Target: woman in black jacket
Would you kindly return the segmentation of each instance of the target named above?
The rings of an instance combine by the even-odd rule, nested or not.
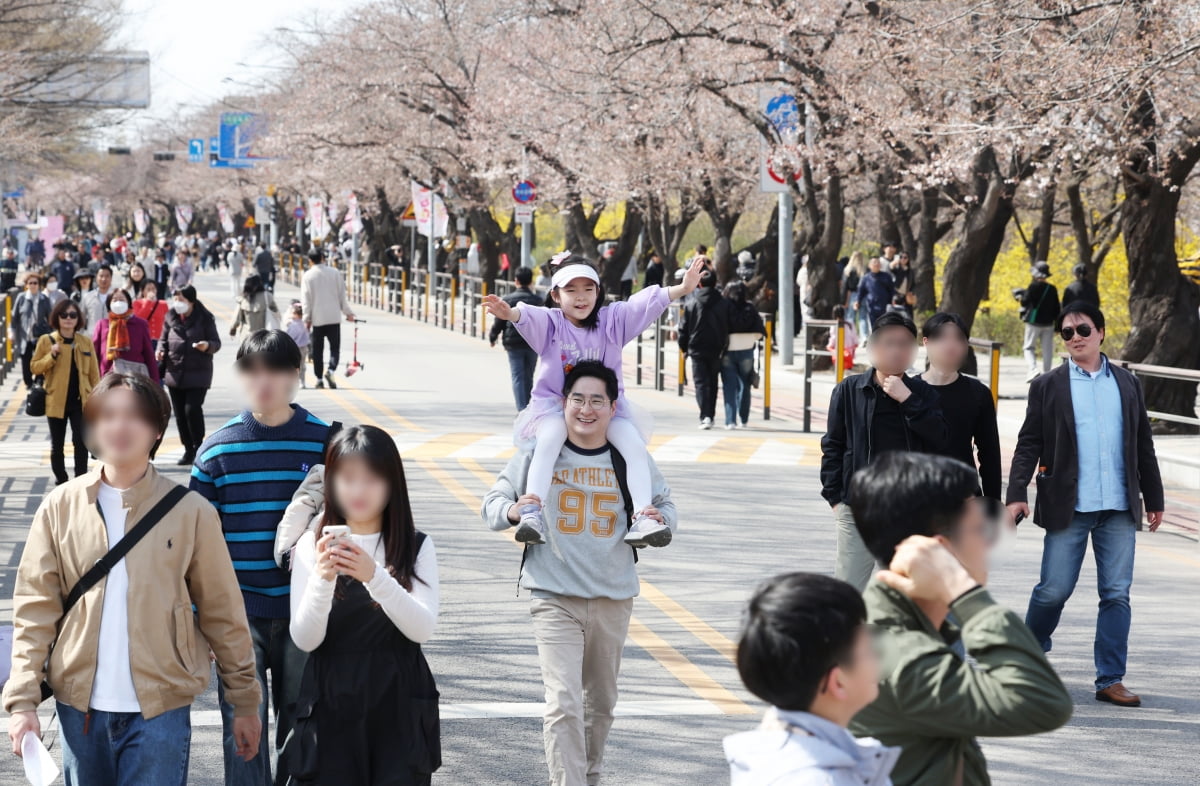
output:
[[[221,348],[221,342],[214,316],[197,298],[195,287],[187,286],[174,291],[171,311],[166,318],[158,352],[160,371],[171,398],[181,441],[185,452],[178,464],[184,466],[193,464],[197,450],[205,437],[205,427],[202,407],[213,378],[213,355]]]

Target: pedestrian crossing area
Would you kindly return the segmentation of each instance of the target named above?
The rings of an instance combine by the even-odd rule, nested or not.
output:
[[[693,463],[766,466],[815,467],[820,463],[819,439],[814,436],[758,436],[749,431],[730,434],[723,430],[693,434],[675,435],[666,434],[653,437],[650,444],[651,453],[658,464]],[[460,432],[430,433],[404,433],[396,434],[396,443],[405,459],[443,459],[508,460],[516,451],[510,433]],[[44,434],[28,434],[26,439],[0,442],[0,472],[45,467],[49,465],[49,443]],[[158,461],[170,463],[182,455],[182,447],[173,435],[165,439],[158,453]],[[71,449],[69,442],[66,450],[69,466]]]

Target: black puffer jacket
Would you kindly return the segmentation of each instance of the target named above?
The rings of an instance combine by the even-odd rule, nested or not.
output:
[[[211,387],[213,376],[213,355],[221,348],[221,339],[212,313],[199,303],[195,303],[191,314],[184,318],[172,309],[165,319],[162,340],[165,357],[159,369],[167,387],[186,389],[207,389]],[[200,341],[209,342],[207,351],[202,352],[191,346]]]
[[[678,343],[682,351],[691,356],[707,357],[723,355],[728,344],[730,330],[731,304],[713,287],[702,286],[693,293],[686,303],[679,331]]]

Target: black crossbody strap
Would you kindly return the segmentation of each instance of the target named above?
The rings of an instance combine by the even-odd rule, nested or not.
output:
[[[84,574],[70,592],[64,602],[62,614],[64,618],[82,596],[108,574],[112,569],[152,528],[162,520],[165,516],[189,492],[186,487],[176,485],[156,504],[146,513],[133,529],[129,532]]]

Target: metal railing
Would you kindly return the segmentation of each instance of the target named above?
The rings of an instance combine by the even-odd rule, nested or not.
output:
[[[1179,381],[1200,383],[1200,370],[1196,370],[1137,363],[1112,358],[1112,362],[1128,370],[1137,376]],[[1147,415],[1152,419],[1195,426],[1200,426],[1200,417],[1190,417],[1157,411],[1148,411]]]
[[[844,367],[841,360],[844,343],[844,326],[836,320],[823,320],[809,319],[804,322],[803,331],[804,343],[802,352],[803,358],[803,405],[802,430],[810,433],[813,410],[812,401],[812,381],[814,369],[814,358],[829,356],[829,350],[814,348],[813,342],[819,331],[836,330],[836,353],[834,357],[836,381],[840,382],[844,375]]]

